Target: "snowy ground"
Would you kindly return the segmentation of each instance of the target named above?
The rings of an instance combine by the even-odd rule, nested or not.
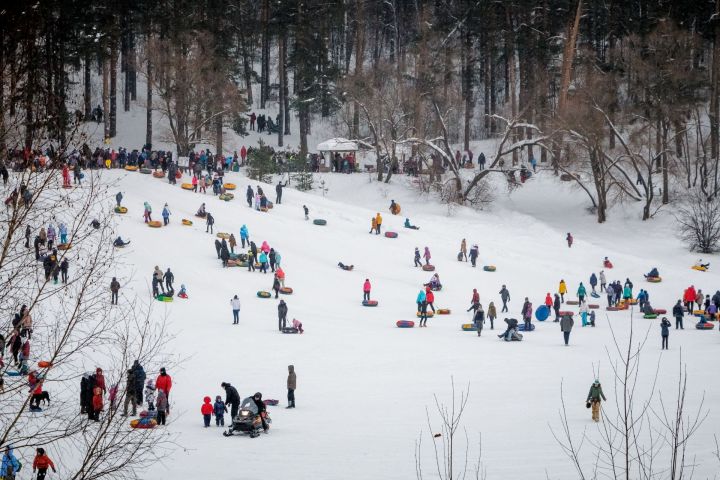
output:
[[[123,293],[133,291],[150,302],[149,279],[154,265],[174,270],[177,284],[186,284],[190,298],[169,304],[156,303],[155,315],[167,313],[175,336],[171,350],[188,359],[173,376],[171,431],[179,434],[180,448],[143,478],[224,478],[406,479],[415,477],[414,442],[426,425],[426,406],[434,421],[433,393],[447,401],[451,375],[458,386],[470,385],[470,401],[463,423],[473,440],[482,432],[484,464],[490,479],[578,478],[552,436],[551,428],[559,429],[560,383],[565,391],[571,429],[598,436],[583,402],[598,369],[609,399],[613,391],[607,348],[612,347],[610,324],[623,341],[630,325],[630,312],[599,312],[597,329],[581,328],[578,320],[566,349],[557,323],[542,323],[520,343],[503,343],[488,329],[480,338],[459,328],[471,319],[467,309],[473,288],[478,288],[484,308],[492,300],[499,306],[498,290],[505,283],[511,292],[510,315],[517,318],[525,295],[537,306],[563,277],[572,293],[609,255],[617,268],[606,272],[610,280],[632,278],[636,289],[648,288],[654,307],[670,309],[689,283],[711,294],[720,286],[719,275],[689,270],[696,258],[679,244],[669,215],[642,224],[635,213],[614,212],[609,223],[599,226],[585,213],[583,196],[540,175],[509,198],[501,194],[491,210],[479,213],[461,208],[448,217],[446,207],[430,203],[405,186],[401,176],[390,186],[369,181],[368,175],[325,175],[327,195],[301,193],[287,188],[282,203],[269,213],[254,212],[242,201],[247,181],[242,174],[230,174],[227,180],[238,184],[237,199],[230,202],[181,190],[151,176],[113,171],[104,174],[119,181],[130,213],[118,217],[118,233],[132,241],[116,274],[122,280],[137,272]],[[670,351],[661,353],[659,320],[644,320],[635,312],[636,333],[643,338],[649,329],[640,375],[640,389],[647,392],[659,364],[658,389],[671,396],[677,377],[680,351],[689,367],[689,408],[697,408],[704,393],[706,409],[720,400],[713,363],[720,338],[717,331],[697,331],[689,317],[684,331],[670,333]],[[305,335],[284,335],[277,332],[276,300],[256,298],[257,290],[270,290],[273,277],[236,268],[222,269],[204,223],[181,227],[180,218],[191,218],[202,201],[216,218],[216,231],[235,232],[245,223],[258,246],[265,240],[281,252],[288,285],[296,290],[287,300],[290,317],[303,320]],[[203,429],[200,411],[203,396],[223,394],[220,382],[232,382],[244,397],[258,391],[282,404],[270,410],[274,421],[272,433],[257,439],[223,438],[219,428]],[[452,308],[452,315],[431,318],[426,329],[395,329],[397,319],[415,319],[415,295],[430,275],[412,267],[413,248],[429,246],[445,289],[436,295],[436,306]],[[712,437],[720,424],[718,412],[712,409],[689,450],[697,478],[712,478],[718,468]],[[455,259],[461,239],[480,244],[480,264],[496,264],[497,273],[483,272]],[[149,200],[157,216],[166,201],[173,214],[170,227],[150,229],[142,223],[142,203]],[[297,410],[284,410],[286,365],[295,364],[298,377]],[[384,230],[399,231],[397,240],[368,234],[370,219],[377,212],[384,214]],[[363,279],[370,278],[378,308],[361,307]],[[237,293],[242,301],[240,326],[233,326],[229,299]],[[642,281],[642,274],[655,265],[665,281],[654,285]],[[303,220],[302,204],[309,206],[312,218],[328,219],[323,228]],[[426,478],[433,478],[429,438],[425,438]],[[402,204],[402,216],[391,216],[387,210],[391,198]],[[418,231],[402,229],[405,214],[422,229]],[[352,273],[337,269],[337,261],[356,265]],[[571,250],[563,240],[568,230],[576,237]],[[589,467],[594,453],[586,446],[584,459]],[[160,366],[145,366],[149,373]]]

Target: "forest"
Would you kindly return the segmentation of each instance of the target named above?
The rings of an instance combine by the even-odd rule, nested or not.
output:
[[[396,165],[408,151],[430,170],[441,160],[444,174],[437,179],[450,189],[450,200],[472,204],[488,174],[506,174],[531,159],[585,191],[599,223],[606,220],[609,207],[620,201],[639,204],[643,221],[690,190],[712,203],[720,190],[719,173],[720,1],[482,0],[342,0],[338,1],[180,0],[89,2],[77,0],[51,0],[5,4],[0,20],[0,159],[11,149],[34,149],[50,143],[66,149],[79,125],[93,116],[93,98],[101,98],[105,138],[117,135],[117,108],[128,110],[134,102],[147,107],[146,138],[136,143],[152,144],[154,122],[166,119],[179,155],[186,155],[198,142],[207,141],[223,152],[223,137],[230,129],[242,134],[249,110],[273,107],[278,111],[277,147],[291,131],[299,133],[301,158],[309,152],[307,137],[317,119],[332,119],[338,135],[359,141],[376,152],[378,164]],[[455,155],[456,150],[471,150],[471,142],[495,138],[497,150],[488,153],[488,167],[467,177]],[[389,181],[393,169],[378,168],[378,179]],[[102,92],[91,91],[93,75],[102,79]],[[148,86],[140,99],[137,86],[140,81]]]

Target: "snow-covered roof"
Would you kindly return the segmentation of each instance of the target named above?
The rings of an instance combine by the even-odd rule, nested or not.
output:
[[[342,152],[357,151],[358,147],[356,142],[343,138],[333,138],[317,144],[316,150],[320,152]]]

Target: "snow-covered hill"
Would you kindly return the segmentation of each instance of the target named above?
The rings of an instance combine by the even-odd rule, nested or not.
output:
[[[639,392],[647,394],[659,366],[658,390],[674,395],[680,352],[689,368],[688,409],[697,408],[704,393],[708,417],[689,447],[697,478],[710,478],[717,470],[713,439],[720,417],[713,407],[720,399],[713,364],[720,339],[716,331],[697,331],[689,317],[684,331],[671,331],[669,351],[661,352],[659,320],[645,320],[636,312],[599,312],[597,328],[580,328],[578,318],[567,349],[557,323],[542,323],[520,343],[505,343],[495,337],[502,324],[478,337],[459,328],[471,319],[467,310],[473,287],[478,289],[485,309],[491,300],[500,305],[497,292],[504,283],[511,290],[510,316],[520,319],[520,308],[526,295],[536,306],[565,279],[571,292],[601,267],[602,258],[609,255],[617,268],[606,272],[610,280],[631,278],[637,289],[647,287],[655,308],[670,308],[690,283],[712,294],[720,285],[720,277],[713,271],[701,273],[688,269],[695,259],[678,243],[670,216],[642,223],[617,211],[606,225],[595,225],[578,193],[541,174],[508,199],[501,194],[491,210],[479,213],[462,208],[447,216],[447,208],[418,196],[399,176],[390,186],[369,181],[368,175],[324,175],[327,196],[286,189],[282,203],[267,214],[249,209],[242,199],[249,181],[242,174],[229,174],[227,181],[238,183],[237,198],[230,202],[182,190],[145,174],[110,171],[103,174],[118,181],[130,213],[118,217],[118,233],[132,241],[115,273],[122,282],[136,272],[126,289],[151,302],[149,282],[153,267],[172,268],[178,284],[186,284],[190,299],[156,304],[155,315],[169,314],[172,352],[188,359],[174,372],[170,431],[179,434],[180,449],[146,472],[143,478],[224,478],[407,479],[415,476],[414,443],[426,424],[426,407],[436,427],[433,395],[448,401],[451,375],[459,388],[469,384],[470,400],[462,423],[473,443],[482,432],[483,461],[490,479],[577,478],[577,473],[554,440],[550,429],[559,430],[560,388],[563,384],[571,429],[598,438],[584,401],[597,370],[610,400],[614,389],[606,348],[612,350],[612,330],[624,343],[632,320],[637,336],[647,338],[640,371]],[[216,219],[215,231],[235,232],[245,223],[258,246],[265,240],[282,253],[287,285],[295,289],[287,298],[289,317],[302,320],[306,334],[285,336],[277,331],[277,300],[257,298],[257,290],[270,290],[273,275],[221,267],[203,221],[183,227],[179,219],[191,217],[203,201]],[[203,428],[200,407],[204,396],[223,395],[220,382],[232,382],[244,397],[258,391],[281,402],[270,410],[275,424],[270,434],[256,439],[222,437],[219,427]],[[436,296],[436,306],[451,308],[453,314],[429,319],[427,329],[397,329],[397,319],[415,319],[415,296],[430,274],[413,267],[413,248],[429,246],[444,288]],[[455,259],[462,239],[480,245],[480,264],[496,264],[498,272],[488,273]],[[151,230],[142,221],[142,202],[150,201],[157,216],[166,202],[173,213],[170,226]],[[288,364],[294,364],[298,375],[297,409],[285,411],[285,382]],[[399,232],[397,240],[369,234],[370,218],[378,211],[384,216],[383,229]],[[361,307],[362,283],[369,277],[378,308]],[[229,300],[236,293],[243,302],[239,325],[233,325]],[[664,283],[647,284],[641,275],[655,265],[660,269]],[[428,436],[423,443],[426,478],[434,478]],[[327,219],[327,227],[316,226],[303,218],[302,205],[310,207],[310,217]],[[393,216],[387,211],[391,198],[402,204],[402,216]],[[582,459],[590,466],[596,452],[586,443]],[[401,227],[406,215],[421,228],[415,232]],[[570,250],[563,239],[569,230],[577,239]],[[338,269],[338,261],[356,265],[352,273]],[[274,186],[262,186],[274,199]],[[613,413],[614,400],[603,405]]]

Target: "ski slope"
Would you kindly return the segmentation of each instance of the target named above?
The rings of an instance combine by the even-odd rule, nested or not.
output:
[[[167,314],[172,335],[167,348],[184,362],[172,375],[170,430],[182,447],[143,474],[143,478],[277,479],[281,478],[348,479],[406,479],[415,477],[414,443],[423,430],[424,478],[436,478],[426,417],[427,408],[435,431],[440,431],[432,395],[449,402],[451,376],[458,389],[469,386],[470,398],[463,420],[474,450],[482,433],[482,459],[488,478],[517,479],[540,478],[573,479],[579,476],[554,439],[550,428],[559,431],[560,387],[565,391],[568,419],[575,434],[599,435],[584,401],[597,370],[608,400],[602,408],[614,412],[612,374],[606,348],[613,352],[612,331],[624,343],[632,321],[638,342],[647,336],[637,388],[647,394],[659,369],[656,388],[666,397],[675,394],[680,352],[688,367],[688,410],[697,409],[704,394],[708,417],[687,450],[697,478],[713,478],[719,465],[712,452],[720,418],[715,407],[720,398],[714,366],[719,340],[718,331],[696,331],[692,317],[686,318],[685,331],[671,331],[669,351],[661,352],[659,320],[645,320],[636,312],[598,312],[597,328],[581,328],[577,314],[569,346],[564,348],[559,325],[544,321],[521,342],[505,343],[495,336],[503,330],[502,313],[493,332],[487,324],[482,336],[460,330],[460,324],[470,322],[469,303],[473,287],[478,289],[484,309],[493,300],[500,310],[499,290],[504,283],[511,292],[510,316],[517,318],[526,295],[536,308],[564,277],[572,295],[608,255],[616,267],[606,272],[609,281],[629,279],[650,292],[652,306],[669,310],[690,283],[711,295],[720,285],[715,268],[705,274],[689,269],[697,257],[687,252],[674,235],[673,219],[663,212],[652,222],[639,222],[638,212],[614,210],[608,223],[599,226],[585,211],[586,203],[581,194],[541,173],[509,198],[498,188],[498,199],[490,210],[478,213],[461,207],[448,216],[446,207],[427,200],[407,186],[405,177],[396,176],[392,185],[378,184],[365,175],[323,174],[328,194],[302,193],[286,187],[282,204],[265,214],[248,208],[243,197],[249,181],[240,173],[227,174],[226,181],[239,185],[232,202],[182,190],[152,176],[111,170],[102,174],[119,185],[130,213],[117,216],[117,233],[131,240],[113,274],[122,282],[121,298],[134,294],[154,305],[155,319]],[[289,317],[303,321],[305,335],[284,335],[277,331],[277,300],[256,298],[257,290],[271,290],[272,276],[237,268],[222,268],[214,249],[215,238],[193,214],[203,201],[216,220],[215,232],[234,232],[239,241],[239,226],[246,224],[258,248],[264,239],[280,253],[292,295],[283,297],[289,305]],[[220,427],[203,428],[200,407],[204,396],[224,395],[220,382],[232,383],[244,397],[259,391],[281,403],[269,409],[274,422],[270,434],[253,440],[242,437],[223,438]],[[452,315],[430,318],[426,329],[397,329],[397,319],[415,319],[415,296],[431,274],[413,267],[413,248],[429,246],[444,288],[436,294],[436,307],[452,308]],[[185,283],[190,299],[164,303],[151,300],[150,281],[154,265],[174,271],[176,288]],[[498,272],[490,273],[455,260],[462,237],[480,246],[479,265],[496,264]],[[151,230],[142,221],[142,202],[149,201],[158,220],[165,202],[172,212],[170,226]],[[296,410],[284,410],[288,364],[294,364],[297,373]],[[371,215],[383,214],[383,230],[398,231],[396,240],[369,234]],[[362,283],[369,277],[378,308],[362,307]],[[239,325],[232,325],[230,298],[237,293],[242,302]],[[641,274],[658,266],[664,283],[648,284]],[[316,226],[303,218],[302,204],[309,206],[311,219],[326,218],[327,226]],[[589,470],[596,452],[586,443],[582,459]],[[391,198],[403,206],[400,217],[387,212]],[[420,231],[401,228],[406,215]],[[572,231],[576,243],[569,250],[563,238]],[[356,265],[352,273],[338,269],[337,262]],[[145,365],[149,379],[162,365]],[[261,185],[270,199],[274,201],[274,186]],[[180,224],[182,217],[197,220],[191,228]]]

